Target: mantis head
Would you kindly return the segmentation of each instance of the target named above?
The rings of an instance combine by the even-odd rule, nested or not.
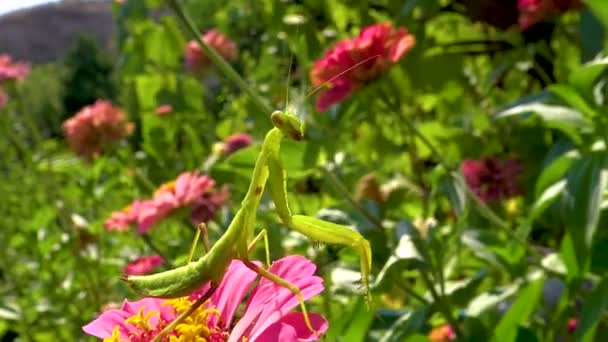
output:
[[[302,140],[304,135],[303,123],[296,115],[289,112],[276,111],[271,114],[271,119],[274,126],[278,129],[285,135],[297,141]]]

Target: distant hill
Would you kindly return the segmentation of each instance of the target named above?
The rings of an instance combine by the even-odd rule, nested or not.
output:
[[[114,50],[113,38],[115,30],[115,26],[110,9],[111,0],[100,0],[98,1],[65,1],[58,3],[51,3],[13,12],[0,16],[0,53],[8,53],[18,60],[26,60],[36,63],[42,63],[51,62],[63,58],[66,52],[80,34],[85,33],[95,37],[103,48],[107,50]]]

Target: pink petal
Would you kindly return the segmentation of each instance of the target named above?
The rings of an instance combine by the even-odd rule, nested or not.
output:
[[[297,331],[290,325],[278,322],[272,325],[262,333],[259,337],[250,339],[252,340],[249,341],[253,342],[260,341],[258,342],[270,341],[293,342],[298,342]]]
[[[275,325],[286,325],[292,327],[296,333],[298,341],[315,341],[319,340],[319,336],[313,334],[311,330],[306,326],[303,314],[300,312],[290,312],[275,323],[267,328],[258,338],[261,342],[266,340],[262,338],[269,330],[273,330]],[[328,321],[322,316],[315,313],[309,313],[309,317],[312,327],[321,335],[327,331],[328,327]]]
[[[254,280],[255,280],[258,274],[248,268],[240,261],[233,260],[216,291],[212,296],[210,301],[212,305],[216,307],[221,314],[220,320],[227,326],[230,326],[235,313]],[[210,320],[211,324],[217,323],[215,317]]]
[[[100,338],[107,338],[111,337],[114,329],[114,327],[124,325],[124,320],[131,316],[131,315],[121,310],[117,309],[112,309],[103,313],[94,320],[88,324],[82,327],[83,331],[88,334]]]
[[[267,327],[276,322],[299,304],[298,297],[288,289],[273,283],[266,279],[262,279],[257,287],[252,294],[243,318],[248,315],[251,308],[264,307],[258,318],[250,330],[249,336],[253,339],[264,331]],[[300,256],[289,256],[276,262],[271,266],[270,271],[284,279],[300,289],[305,300],[310,298],[323,291],[323,280],[319,277],[313,275],[316,268],[314,264],[305,258]]]

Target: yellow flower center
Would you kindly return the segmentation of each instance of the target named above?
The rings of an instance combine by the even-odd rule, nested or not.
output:
[[[121,342],[120,337],[119,327],[117,326],[115,326],[113,330],[112,335],[110,338],[106,338],[102,341],[105,342]]]
[[[202,304],[198,309],[176,326],[174,335],[170,336],[169,342],[218,342],[227,341],[229,333],[217,326],[209,327],[209,320],[212,315],[220,316],[220,312],[214,308],[207,308]],[[166,301],[166,304],[174,307],[178,315],[188,309],[194,302],[190,300],[186,297]]]
[[[150,310],[147,314],[143,314],[145,307],[141,306],[139,310],[137,315],[135,315],[127,319],[125,322],[134,326],[144,331],[148,331],[151,330],[150,321],[153,315],[158,315],[160,320],[160,313],[155,310]]]
[[[173,180],[163,184],[156,190],[154,194],[155,196],[160,193],[165,192],[174,192],[175,190],[175,180]]]

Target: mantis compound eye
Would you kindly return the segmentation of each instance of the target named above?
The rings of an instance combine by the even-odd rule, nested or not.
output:
[[[288,112],[276,111],[271,114],[271,119],[274,126],[283,132],[287,136],[297,141],[302,140],[304,135],[302,123],[295,114],[292,114]]]

